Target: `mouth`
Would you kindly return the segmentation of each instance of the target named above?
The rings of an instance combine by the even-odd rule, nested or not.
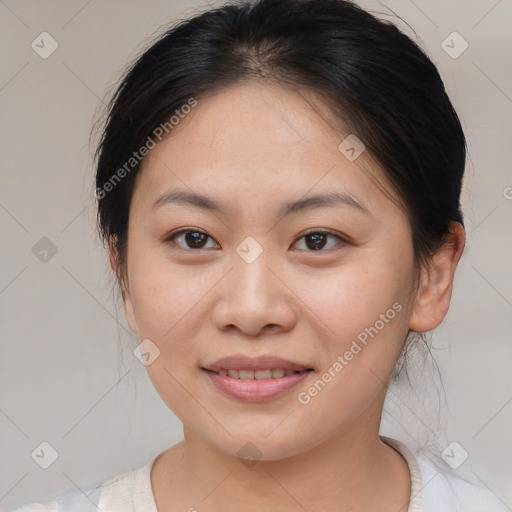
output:
[[[266,356],[258,358],[251,358],[241,355],[221,359],[201,369],[218,390],[229,397],[244,401],[255,402],[269,401],[282,395],[289,391],[315,371],[313,367],[272,356]]]
[[[296,374],[305,372],[314,371],[310,368],[302,371],[280,368],[274,368],[272,369],[249,370],[247,369],[223,369],[216,371],[205,369],[206,370],[221,376],[242,380],[260,380],[277,379]]]

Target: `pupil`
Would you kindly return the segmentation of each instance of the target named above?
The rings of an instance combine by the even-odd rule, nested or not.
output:
[[[318,244],[319,240],[321,242],[325,242],[325,235],[321,234],[312,234],[314,235],[309,235],[309,239],[312,240],[314,245],[311,248],[308,243],[308,248],[318,249],[323,247],[325,243]]]
[[[191,233],[188,233],[184,236],[186,236],[186,240],[189,245],[195,247],[201,247],[201,238],[204,238],[205,236],[203,233],[195,232]]]
[[[185,234],[187,244],[192,247],[201,248],[205,238],[205,234],[198,232],[193,232]],[[322,234],[313,234],[306,237],[308,241],[312,241],[313,244],[307,243],[308,248],[312,249],[317,250],[321,248],[325,245],[325,241],[326,235]]]

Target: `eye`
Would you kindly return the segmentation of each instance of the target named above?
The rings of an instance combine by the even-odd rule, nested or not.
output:
[[[184,228],[173,233],[168,237],[165,240],[166,243],[172,243],[177,245],[183,249],[202,249],[209,248],[205,246],[206,240],[211,237],[204,232],[196,229]],[[186,245],[185,247],[175,242],[180,237]]]
[[[311,230],[299,237],[298,241],[305,239],[306,251],[311,252],[315,251],[327,252],[337,245],[348,243],[346,239],[339,235],[328,231],[316,230]],[[202,230],[187,228],[183,228],[169,235],[165,240],[165,243],[171,243],[177,245],[183,249],[208,249],[206,243],[208,239],[214,240]],[[325,249],[328,238],[336,239],[338,242]],[[182,243],[176,243],[177,239],[182,239]]]
[[[328,231],[310,230],[301,237],[298,241],[304,239],[307,249],[311,249],[308,252],[316,251],[327,252],[337,245],[349,243],[341,236]],[[321,251],[326,245],[326,240],[330,237],[338,240],[338,242],[332,245],[325,250]]]

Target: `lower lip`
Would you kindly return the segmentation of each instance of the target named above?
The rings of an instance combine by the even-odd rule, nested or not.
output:
[[[253,402],[261,402],[275,398],[283,394],[297,385],[313,372],[309,370],[275,379],[249,380],[235,379],[228,376],[222,376],[210,371],[202,369],[218,388],[227,395],[244,401]]]

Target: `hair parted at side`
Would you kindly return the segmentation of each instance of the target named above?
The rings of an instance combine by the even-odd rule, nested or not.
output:
[[[378,19],[352,2],[344,0],[259,0],[230,3],[200,13],[173,26],[146,49],[126,72],[110,101],[97,150],[96,190],[105,192],[98,196],[98,227],[101,239],[116,250],[122,279],[125,272],[129,208],[140,161],[107,192],[104,186],[146,141],[154,131],[192,98],[198,101],[207,94],[243,82],[257,81],[311,89],[323,96],[330,107],[334,106],[345,124],[364,144],[368,152],[379,165],[403,204],[410,220],[416,266],[427,265],[430,256],[442,246],[451,220],[464,224],[459,202],[466,158],[466,142],[459,119],[449,99],[437,68],[419,46],[390,22]]]

